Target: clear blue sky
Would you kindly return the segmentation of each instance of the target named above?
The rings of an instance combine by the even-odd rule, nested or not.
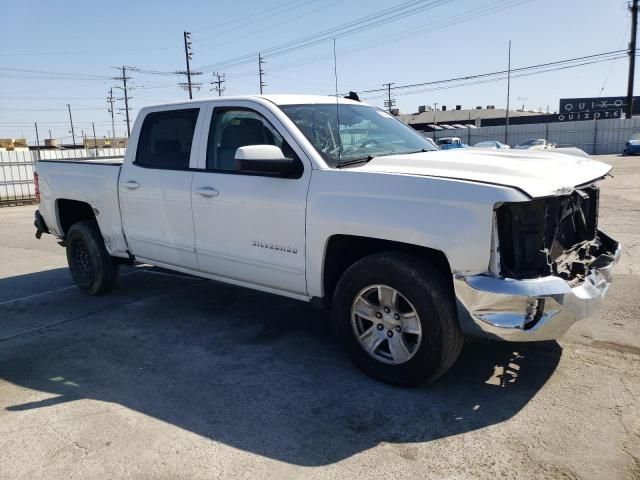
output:
[[[402,0],[290,0],[181,1],[157,0],[152,2],[113,0],[108,2],[9,0],[3,2],[3,12],[9,12],[0,29],[0,137],[26,136],[31,142],[35,140],[33,122],[38,120],[41,138],[47,137],[50,128],[54,137],[69,136],[66,103],[71,104],[77,132],[90,133],[90,121],[95,121],[98,136],[105,136],[111,128],[106,98],[109,87],[119,84],[110,78],[118,73],[110,66],[126,64],[149,70],[168,72],[184,69],[183,30],[192,31],[194,58],[192,66],[207,72],[198,78],[205,88],[195,93],[195,98],[215,95],[209,89],[215,64],[243,55],[256,54],[250,64],[219,68],[226,73],[226,94],[258,93],[257,52],[304,37],[406,2]],[[518,67],[626,48],[629,35],[629,15],[624,0],[443,0],[443,4],[385,24],[336,39],[339,91],[374,89],[389,81],[401,85],[506,69],[508,40],[512,40],[512,67]],[[560,97],[625,95],[627,59],[618,60],[511,80],[511,105],[557,110]],[[275,56],[266,55],[266,93],[310,93],[329,94],[334,91],[333,46],[331,39],[320,44]],[[449,106],[461,104],[463,108],[492,104],[503,108],[506,103],[506,82],[502,81],[395,97],[402,112],[415,112],[418,105],[436,103]],[[188,98],[186,92],[177,86],[177,76],[133,72],[133,117],[141,105]],[[123,116],[117,116],[116,134],[124,134]],[[71,73],[62,76],[17,70]],[[382,98],[370,102],[382,106]]]

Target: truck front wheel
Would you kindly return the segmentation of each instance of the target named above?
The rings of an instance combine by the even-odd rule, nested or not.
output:
[[[66,237],[66,251],[69,268],[72,276],[78,287],[90,295],[97,295],[111,291],[115,286],[118,276],[118,266],[109,255],[105,247],[103,239],[95,221],[81,221],[72,225]]]
[[[437,378],[453,365],[462,347],[463,337],[458,324],[451,290],[448,281],[440,271],[428,262],[416,257],[399,252],[385,252],[371,255],[359,260],[347,269],[338,282],[333,301],[333,319],[334,329],[347,352],[356,365],[369,375],[379,380],[398,385],[409,386]]]

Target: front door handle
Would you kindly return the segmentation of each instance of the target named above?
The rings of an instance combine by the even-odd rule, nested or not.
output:
[[[196,193],[204,197],[210,198],[212,197],[216,197],[220,194],[218,190],[214,188],[209,186],[204,186],[206,187],[201,187],[196,189]]]
[[[125,187],[132,190],[137,189],[140,187],[140,184],[137,182],[133,180],[129,180],[131,181],[124,182],[123,185]]]

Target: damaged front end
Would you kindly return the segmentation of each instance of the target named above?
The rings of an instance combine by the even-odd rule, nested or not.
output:
[[[455,278],[454,283],[461,326],[467,333],[514,341],[550,340],[558,338],[577,320],[593,314],[600,307],[611,281],[611,270],[620,257],[620,245],[598,229],[599,188],[594,184],[579,187],[566,194],[520,202],[502,203],[496,207],[493,244],[489,273],[482,275],[474,275]]]
[[[510,278],[523,279],[554,275],[566,280],[571,285],[577,285],[582,282],[595,262],[602,263],[612,259],[618,246],[612,239],[597,229],[599,194],[599,188],[595,185],[589,185],[575,190],[569,194],[532,200],[527,202],[502,204],[496,210],[496,222],[499,246],[498,250],[500,270],[497,275]]]

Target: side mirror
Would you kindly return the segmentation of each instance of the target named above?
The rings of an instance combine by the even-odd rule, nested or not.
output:
[[[251,145],[241,147],[236,150],[234,157],[240,170],[245,172],[287,177],[294,176],[298,170],[296,160],[291,158],[286,158],[279,147],[272,145]]]

